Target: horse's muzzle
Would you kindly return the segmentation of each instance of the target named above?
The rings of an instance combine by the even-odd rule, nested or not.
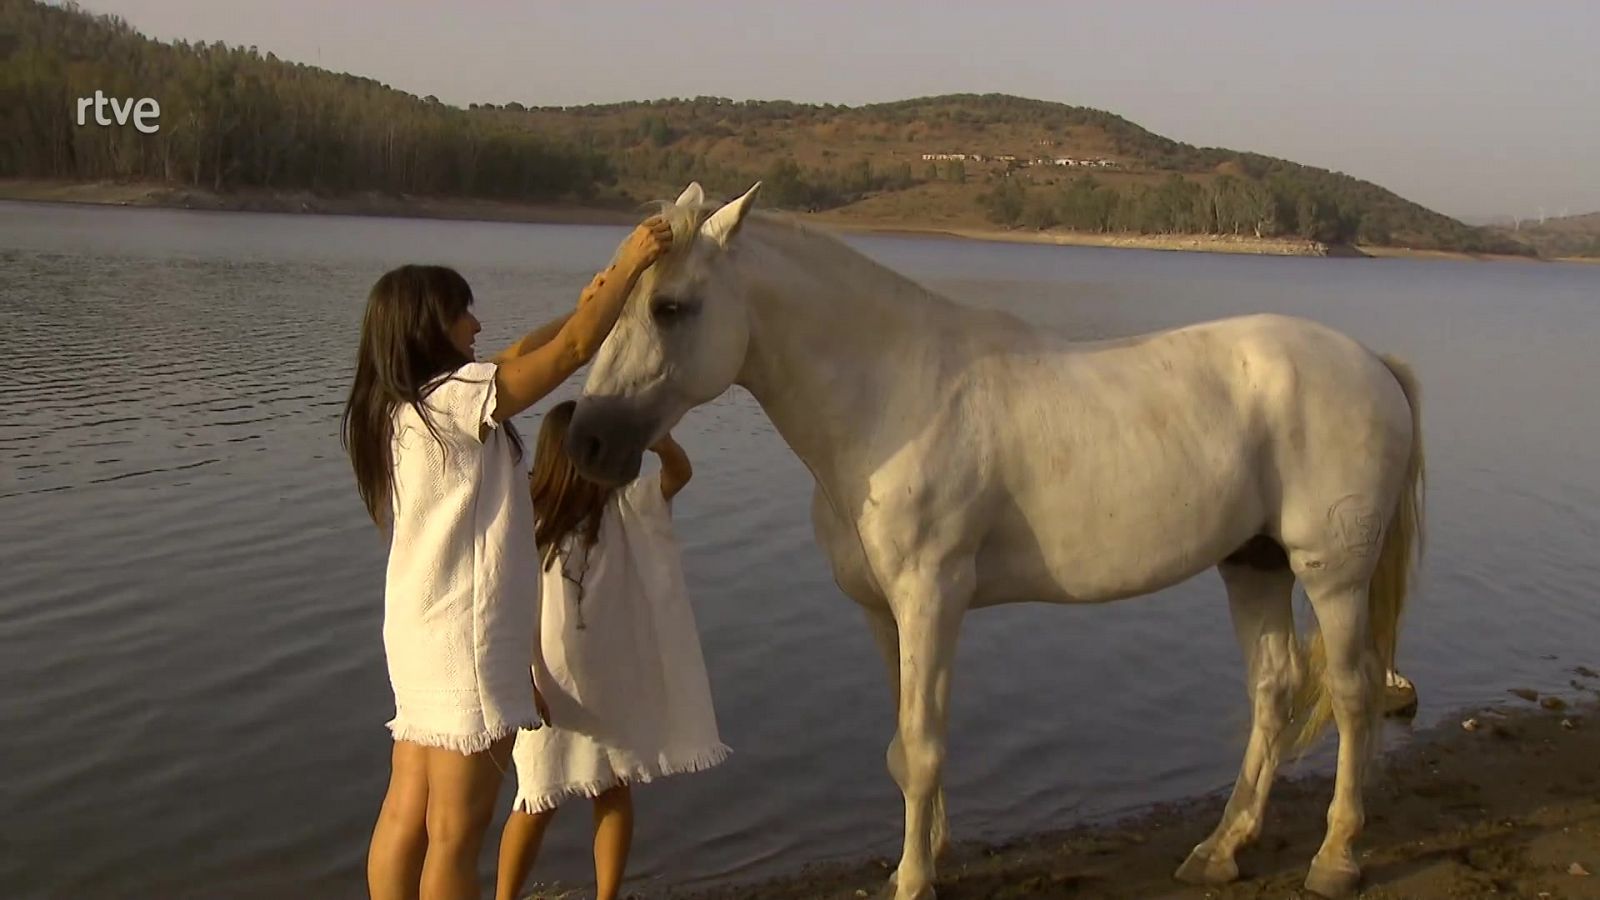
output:
[[[622,398],[591,396],[578,399],[565,443],[566,452],[581,474],[591,481],[614,487],[625,485],[637,478],[642,466],[642,456],[653,434],[653,426],[631,403]]]

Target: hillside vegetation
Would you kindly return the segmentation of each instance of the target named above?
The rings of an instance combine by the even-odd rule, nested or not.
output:
[[[1357,178],[1253,153],[1191,146],[1162,137],[1109,112],[1011,96],[953,95],[855,107],[702,97],[568,108],[472,104],[465,110],[387,87],[373,80],[282,60],[251,47],[159,42],[140,35],[123,21],[25,0],[0,0],[0,93],[7,139],[0,151],[0,176],[64,180],[144,181],[223,192],[242,189],[360,192],[617,205],[673,195],[691,178],[726,196],[762,178],[765,204],[874,225],[992,227],[1145,234],[1219,234],[1478,252],[1530,253],[1528,247],[1500,232],[1470,227]],[[75,100],[99,89],[114,97],[154,97],[161,103],[160,132],[76,124]]]
[[[1518,241],[1531,247],[1541,256],[1556,258],[1600,258],[1600,211],[1588,214],[1550,219],[1540,222],[1528,221],[1512,227],[1497,227],[1492,229],[1504,238]]]

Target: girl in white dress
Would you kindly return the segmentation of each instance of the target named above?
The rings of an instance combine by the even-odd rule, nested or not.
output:
[[[668,436],[651,449],[661,458],[661,470],[615,490],[585,480],[567,458],[564,443],[575,405],[570,401],[552,408],[541,428],[530,486],[542,570],[541,647],[533,675],[549,707],[549,727],[519,733],[513,751],[519,791],[502,837],[497,900],[517,900],[551,816],[565,798],[580,796],[593,799],[596,900],[614,900],[620,887],[632,834],[631,785],[673,774],[700,771],[722,762],[730,751],[719,739],[705,668],[671,527],[669,503],[693,475],[687,454]]]
[[[640,276],[671,244],[670,227],[654,218],[635,230],[610,268],[596,276],[574,312],[529,334],[487,363],[473,360],[478,323],[471,311],[472,290],[457,272],[440,266],[403,266],[382,276],[371,290],[364,317],[356,372],[341,428],[361,496],[372,519],[389,535],[383,638],[395,705],[391,779],[368,851],[368,883],[373,900],[478,897],[477,861],[516,731],[540,726],[540,702],[528,675],[536,650],[539,562],[530,542],[533,524],[523,489],[523,448],[509,420],[548,394],[597,352]]]

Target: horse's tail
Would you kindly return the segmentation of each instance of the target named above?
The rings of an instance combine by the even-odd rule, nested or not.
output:
[[[1403,486],[1387,529],[1369,588],[1369,624],[1375,649],[1383,671],[1375,688],[1381,689],[1386,673],[1393,670],[1401,615],[1408,595],[1413,567],[1422,550],[1424,533],[1425,460],[1421,420],[1420,389],[1414,373],[1403,361],[1385,355],[1381,358],[1399,384],[1409,405],[1412,419],[1412,442]],[[1304,655],[1299,687],[1293,703],[1293,725],[1288,736],[1293,753],[1303,752],[1317,739],[1332,719],[1331,699],[1326,684],[1326,656],[1322,636],[1318,632]]]

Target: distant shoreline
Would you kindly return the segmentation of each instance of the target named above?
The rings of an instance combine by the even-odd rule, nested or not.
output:
[[[0,178],[0,200],[216,211],[365,216],[553,224],[630,225],[643,217],[644,211],[571,204],[538,204],[470,198],[440,198],[365,192],[326,196],[303,190],[285,191],[251,189],[221,194],[207,190],[150,183],[66,182]]]
[[[820,221],[840,231],[925,237],[944,237],[995,242],[1130,249],[1178,251],[1253,255],[1360,258],[1369,255],[1361,249],[1345,245],[1328,245],[1304,239],[1202,234],[1170,234],[1095,233],[1058,230],[1034,231],[1014,229],[952,227],[928,227],[890,223],[858,223],[845,218],[817,217]]]
[[[326,196],[303,190],[288,191],[248,189],[223,194],[203,189],[149,183],[76,182],[0,178],[0,200],[219,211],[342,215],[575,225],[629,225],[645,215],[645,208],[555,203],[530,203],[454,197],[427,197],[366,192]],[[950,238],[1024,244],[1302,257],[1439,259],[1456,260],[1540,262],[1548,260],[1516,256],[1389,247],[1334,245],[1304,239],[1205,234],[1143,235],[921,225],[913,223],[854,220],[835,212],[798,216],[842,232]],[[1595,263],[1600,261],[1578,258],[1555,261]]]

